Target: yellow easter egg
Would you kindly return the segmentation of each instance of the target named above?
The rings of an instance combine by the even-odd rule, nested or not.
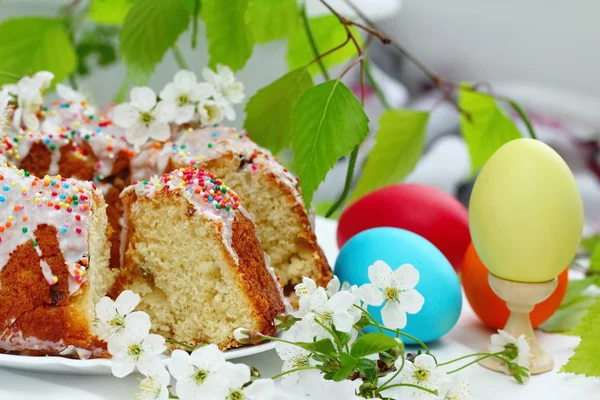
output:
[[[506,144],[493,154],[481,170],[474,186],[469,205],[469,222],[473,243],[480,258],[492,274],[508,280],[523,282],[542,282],[552,280],[571,263],[580,243],[583,227],[583,205],[574,177],[564,160],[548,145],[534,139],[517,139]]]

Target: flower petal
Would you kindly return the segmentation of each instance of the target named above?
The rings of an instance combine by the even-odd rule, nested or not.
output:
[[[129,103],[125,103],[117,106],[113,109],[112,114],[112,118],[116,125],[125,128],[130,128],[137,122],[140,117],[139,111],[136,107]]]
[[[106,296],[102,297],[95,307],[96,317],[102,321],[109,321],[115,318],[117,314],[116,308],[113,300]]]
[[[113,358],[112,367],[112,374],[118,378],[122,378],[132,373],[136,365],[128,358],[121,358],[117,359]]]
[[[174,122],[179,125],[186,123],[192,120],[194,116],[195,112],[195,105],[188,105],[181,107],[176,107],[174,111]]]
[[[213,98],[217,95],[217,91],[214,85],[210,83],[205,82],[201,82],[194,86],[190,97],[192,101],[197,102],[207,100]]]
[[[392,274],[392,278],[395,288],[402,290],[407,290],[412,289],[418,284],[420,276],[419,272],[413,265],[409,264],[403,264],[395,270]]]
[[[141,311],[137,311],[129,314],[125,317],[125,334],[133,340],[140,341],[146,337],[149,333],[151,326],[150,316],[146,313]]]
[[[121,315],[126,315],[133,311],[140,301],[140,296],[132,291],[130,290],[125,290],[119,295],[115,301],[115,305],[117,312]]]
[[[391,286],[392,271],[390,266],[383,261],[379,260],[374,263],[373,265],[369,266],[368,271],[369,280],[380,289],[384,289]]]
[[[332,296],[339,292],[341,286],[339,278],[335,275],[327,285],[326,289],[328,296]]]
[[[178,96],[177,85],[172,82],[167,84],[159,94],[161,101],[171,102],[175,102]]]
[[[402,292],[398,294],[400,305],[407,313],[412,314],[418,313],[422,308],[424,304],[425,298],[416,290],[413,289]]]
[[[395,302],[387,302],[381,311],[382,321],[385,326],[391,329],[402,329],[406,326],[407,320],[405,311],[400,307],[399,303]]]
[[[361,300],[368,305],[375,306],[379,306],[383,303],[384,299],[383,293],[381,291],[375,284],[363,284],[358,290],[358,294]]]
[[[151,88],[147,87],[136,87],[131,90],[130,96],[131,98],[131,103],[138,109],[143,112],[147,112],[151,110],[156,104],[156,94]]]
[[[335,311],[333,314],[333,323],[336,329],[341,332],[347,333],[351,331],[355,320],[353,316],[348,311],[342,310],[344,311]]]
[[[216,86],[219,81],[219,78],[217,74],[211,69],[207,67],[204,67],[202,73],[203,79],[210,83],[211,83]]]
[[[250,381],[250,369],[247,365],[243,364],[235,364],[227,362],[222,366],[220,367],[217,373],[227,384],[229,389],[241,389],[243,385]]]
[[[244,388],[243,392],[246,396],[248,400],[269,400],[273,398],[274,390],[274,383],[272,379],[259,379],[254,381],[253,381],[251,385],[245,388]]]
[[[178,380],[181,380],[188,376],[189,372],[193,370],[190,364],[190,355],[186,352],[182,350],[177,349],[172,352],[169,366],[169,370],[172,376]]]
[[[192,352],[190,358],[192,364],[198,366],[210,367],[212,370],[216,370],[225,363],[225,359],[224,355],[215,344],[210,344],[205,346],[204,346],[197,349]]]
[[[357,299],[352,293],[345,291],[343,292],[339,292],[332,296],[327,302],[327,307],[333,310],[347,310],[352,308]]]
[[[155,355],[162,354],[165,350],[166,352],[165,339],[163,336],[155,334],[149,334],[143,341],[143,348],[146,353],[151,355]]]
[[[171,133],[170,126],[166,123],[161,123],[155,122],[148,127],[149,137],[158,141],[165,141],[169,139]]]
[[[180,70],[175,74],[174,78],[174,82],[178,85],[180,85],[186,87],[190,87],[196,84],[197,82],[197,78],[195,74],[191,71],[187,70]]]
[[[421,354],[416,357],[414,363],[415,365],[428,371],[433,371],[437,368],[437,364],[435,360],[431,355],[427,354]]]
[[[173,121],[175,114],[175,110],[176,108],[175,103],[170,102],[166,102],[160,101],[156,106],[152,113],[155,118],[156,118],[156,122],[163,123],[169,122]]]

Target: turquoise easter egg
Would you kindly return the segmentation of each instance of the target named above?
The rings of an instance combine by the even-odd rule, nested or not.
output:
[[[340,281],[360,286],[369,283],[368,268],[380,259],[394,270],[404,264],[412,264],[419,272],[419,280],[415,288],[425,299],[420,311],[414,314],[407,314],[407,322],[402,331],[425,342],[431,342],[443,336],[453,328],[459,318],[462,306],[462,295],[459,280],[452,266],[442,253],[431,242],[416,234],[402,229],[385,227],[366,230],[352,237],[342,248],[336,262],[334,272]],[[381,310],[384,305],[377,307],[369,306],[368,309],[382,325]],[[407,344],[415,344],[412,340],[403,339]]]

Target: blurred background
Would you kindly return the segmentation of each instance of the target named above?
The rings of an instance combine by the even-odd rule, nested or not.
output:
[[[468,0],[354,0],[356,5],[381,27],[437,72],[455,82],[468,81],[481,83],[497,94],[504,94],[518,101],[531,117],[539,138],[554,147],[567,161],[574,173],[583,197],[586,216],[585,235],[600,231],[600,157],[598,149],[598,133],[600,129],[600,80],[596,79],[600,66],[600,53],[594,51],[600,29],[596,19],[600,12],[600,3],[590,0],[567,2],[555,0],[506,0],[499,2]],[[455,196],[467,205],[473,177],[470,173],[470,162],[466,146],[461,136],[457,112],[450,104],[442,102],[425,77],[410,63],[391,48],[375,42],[371,49],[376,78],[394,107],[433,109],[427,131],[426,152],[407,181],[433,185]],[[281,41],[255,47],[252,57],[238,76],[246,84],[248,97],[287,71],[285,42]],[[114,98],[126,75],[124,66],[117,63],[94,71],[93,75],[80,80],[82,91],[92,94],[93,102],[104,104]],[[0,0],[0,21],[10,17],[25,15],[55,15],[67,0]],[[315,204],[335,200],[342,188],[347,162],[342,158],[315,196]],[[207,63],[206,43],[200,40],[196,52],[189,49],[190,35],[187,31],[180,39],[180,47],[189,63],[199,72]],[[178,66],[168,53],[149,82],[150,87],[158,88],[170,81]],[[372,132],[376,131],[378,117],[383,110],[373,91],[368,91],[366,109],[371,118]],[[325,12],[317,0],[307,0],[309,15],[315,16]],[[373,141],[369,139],[360,151],[357,177]],[[244,120],[242,105],[237,109],[240,115],[234,125],[241,127]],[[341,0],[332,2],[337,10],[349,12]],[[349,87],[357,87],[356,76],[348,76]],[[205,35],[201,23],[200,38]]]

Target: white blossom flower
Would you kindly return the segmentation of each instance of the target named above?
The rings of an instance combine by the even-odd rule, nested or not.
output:
[[[311,353],[307,350],[292,344],[281,342],[277,342],[275,348],[278,355],[283,362],[282,373],[300,368],[315,366],[316,362],[311,357]],[[290,387],[305,381],[309,382],[318,377],[318,370],[308,369],[286,374],[281,377],[281,384],[286,387]],[[302,322],[298,322],[289,330],[282,333],[282,339],[291,342],[308,342],[312,341],[312,333],[301,326]]]
[[[327,285],[326,289],[327,295],[331,297],[343,289],[340,282],[338,277],[337,276],[333,276],[333,277]]]
[[[401,369],[400,378],[403,383],[415,385],[434,391],[439,390],[449,382],[447,374],[437,369],[437,364],[433,356],[426,354],[422,354],[415,357],[414,363],[405,359],[405,364],[402,369],[402,359],[398,359],[395,364],[397,369]],[[419,396],[427,398],[435,398],[435,396],[428,392],[415,388],[411,388],[411,395],[415,397]]]
[[[360,386],[363,382],[359,379],[353,381],[351,380],[345,380],[338,382],[323,379],[321,376],[317,376],[316,379],[302,382],[297,386],[290,389],[292,391],[305,394],[308,398],[323,399],[363,400],[365,399],[357,394]]]
[[[531,358],[529,345],[525,336],[521,335],[516,339],[506,331],[502,330],[498,330],[498,334],[491,335],[491,342],[489,347],[490,353],[504,352],[508,352],[519,366],[527,368],[531,367]]]
[[[116,124],[125,129],[125,137],[131,144],[138,145],[142,145],[150,138],[161,141],[167,140],[170,136],[170,131],[169,122],[173,120],[175,112],[174,105],[166,102],[157,102],[156,95],[153,90],[147,87],[137,87],[132,89],[130,96],[131,102],[118,105],[113,109],[113,119]]]
[[[229,120],[235,119],[235,111],[232,106],[232,104],[237,104],[242,102],[245,98],[244,91],[244,84],[236,79],[230,67],[218,64],[216,72],[209,68],[205,67],[203,71],[203,76],[205,80],[213,85],[217,89],[218,93],[215,99],[218,104],[223,107],[225,115]]]
[[[196,75],[192,71],[182,70],[175,75],[173,82],[167,84],[160,93],[161,100],[173,106],[174,110],[174,122],[177,124],[182,124],[192,120],[196,111],[196,104],[206,101],[217,96],[216,88],[212,84],[204,82],[198,83]],[[204,119],[210,119],[205,115],[215,116],[214,110],[210,109],[210,105],[205,104],[201,109],[205,111]]]
[[[27,129],[35,130],[39,129],[40,123],[37,115],[43,104],[43,100],[41,92],[40,82],[30,77],[23,77],[17,85],[16,95],[17,99],[17,107],[13,115],[13,125],[16,130],[20,129],[23,124]]]
[[[206,100],[200,102],[197,107],[199,119],[202,125],[207,126],[217,124],[223,120],[223,110],[222,106],[213,100]]]
[[[219,377],[219,371],[226,363],[224,355],[215,344],[210,344],[199,348],[193,351],[191,355],[184,351],[180,350],[173,351],[169,368],[172,376],[177,380],[176,391],[177,395],[183,399],[194,399],[198,398],[217,399],[224,399],[228,389],[223,383],[223,379]]]
[[[96,318],[95,322],[96,328],[96,332],[100,338],[107,341],[114,337],[118,337],[124,335],[128,329],[145,329],[149,330],[151,325],[149,315],[141,311],[133,312],[133,311],[140,301],[140,296],[129,290],[125,290],[114,301],[107,297],[102,297],[95,307],[95,314]]]
[[[300,304],[300,311],[307,314],[314,314],[317,319],[323,324],[327,325],[332,324],[338,331],[347,333],[351,331],[353,325],[357,321],[354,314],[350,312],[354,307],[356,300],[356,296],[347,291],[339,292],[329,298],[324,288],[318,288],[310,295],[303,296],[309,300]]]
[[[242,364],[235,364],[227,362],[219,369],[218,374],[223,381],[223,385],[227,388],[225,396],[225,400],[270,400],[273,396],[274,385],[272,379],[263,379],[254,381],[251,385],[244,387],[250,380],[251,375],[249,366]]]
[[[467,400],[471,398],[471,394],[470,387],[469,383],[464,379],[452,379],[449,383],[447,390],[439,396],[439,400]]]
[[[246,328],[241,327],[236,329],[233,334],[235,340],[243,344],[247,342],[249,339],[249,335],[250,331]]]
[[[69,102],[78,103],[86,100],[86,96],[81,93],[77,91],[70,87],[63,84],[57,84],[56,89],[58,96],[63,100]]]
[[[125,335],[111,338],[108,342],[108,350],[112,356],[112,374],[117,377],[121,378],[130,374],[137,367],[141,370],[149,368],[149,364],[160,362],[157,356],[166,350],[165,341],[164,337],[154,334],[149,334],[150,326],[143,326],[130,326]]]
[[[7,128],[10,109],[8,108],[8,104],[10,99],[10,95],[7,89],[3,89],[5,90],[0,91],[0,132],[1,134],[6,126]]]
[[[140,366],[140,372],[146,376],[140,383],[139,386],[141,392],[135,394],[135,398],[139,400],[165,400],[169,398],[169,393],[168,386],[170,382],[170,375],[162,363],[157,362],[142,366]]]
[[[32,78],[38,85],[40,92],[42,92],[47,89],[51,86],[51,83],[55,76],[54,74],[48,71],[40,71],[36,73],[35,73]]]
[[[420,311],[424,303],[424,298],[418,291],[414,289],[419,281],[419,271],[413,266],[409,264],[400,265],[394,272],[384,261],[377,261],[368,268],[369,279],[373,283],[362,285],[360,289],[361,300],[367,304],[373,306],[380,306],[385,300],[385,304],[381,311],[381,314],[384,325],[392,329],[401,329],[405,327],[407,322],[406,313],[414,314]]]

